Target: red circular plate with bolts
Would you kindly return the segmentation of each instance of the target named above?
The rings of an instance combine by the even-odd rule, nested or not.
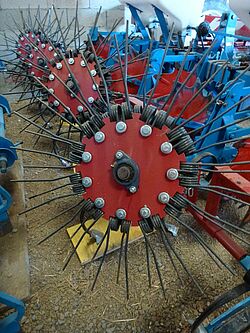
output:
[[[105,125],[101,130],[105,135],[105,139],[102,143],[97,143],[94,138],[82,140],[86,145],[85,152],[91,153],[92,157],[91,161],[87,163],[82,162],[76,167],[76,171],[81,173],[82,177],[90,177],[92,181],[92,185],[86,188],[86,192],[83,197],[92,199],[93,201],[97,198],[104,198],[105,204],[103,208],[105,219],[115,215],[117,209],[123,209],[127,212],[126,219],[131,220],[133,225],[137,225],[141,217],[139,213],[141,208],[146,205],[150,210],[152,215],[157,214],[161,216],[165,215],[164,210],[165,204],[159,202],[158,195],[162,192],[167,192],[171,198],[177,191],[183,193],[184,188],[179,186],[179,179],[171,180],[166,177],[166,173],[170,168],[179,169],[181,161],[185,161],[185,154],[179,155],[174,150],[168,154],[161,153],[161,144],[168,141],[165,130],[153,128],[150,136],[144,138],[140,133],[140,129],[145,123],[139,119],[140,114],[133,114],[133,119],[126,120],[127,130],[123,133],[119,134],[116,130],[116,122],[110,122],[109,118],[104,119]],[[128,155],[139,166],[139,184],[136,193],[131,193],[123,186],[117,183],[113,176],[112,167],[116,160],[115,153],[120,150]]]
[[[52,68],[48,83],[46,84],[48,89],[52,89],[53,94],[57,96],[57,101],[53,96],[49,96],[48,101],[52,103],[57,107],[59,112],[65,112],[63,104],[70,108],[70,109],[75,116],[86,109],[76,97],[71,96],[71,92],[66,88],[65,84],[72,89],[75,94],[82,100],[81,94],[83,96],[85,101],[91,106],[92,103],[99,98],[99,95],[96,86],[100,85],[101,80],[95,68],[95,62],[91,63],[88,63],[88,69],[80,55],[76,56],[71,58],[66,58],[68,65],[76,80],[79,89],[75,91],[74,83],[72,87],[72,82],[69,82],[70,78],[70,73],[64,61],[58,62],[56,63],[56,67]],[[64,83],[64,84],[59,81],[57,77],[59,77]],[[79,112],[78,107],[81,109]],[[61,100],[62,104],[59,104]]]

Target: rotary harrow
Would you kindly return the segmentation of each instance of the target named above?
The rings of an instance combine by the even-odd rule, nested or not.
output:
[[[94,288],[108,252],[112,232],[121,232],[121,237],[118,264],[117,283],[120,279],[121,263],[124,256],[126,294],[129,298],[128,257],[129,235],[132,227],[138,226],[144,239],[149,287],[151,283],[151,267],[154,262],[163,294],[167,297],[157,254],[152,239],[152,233],[159,237],[178,278],[182,281],[180,266],[201,293],[203,289],[175,247],[175,238],[179,227],[186,229],[214,262],[232,273],[232,268],[222,260],[200,233],[183,219],[182,213],[189,212],[203,229],[220,243],[245,269],[244,284],[235,291],[237,296],[249,291],[250,256],[241,244],[249,245],[249,230],[218,216],[219,203],[225,199],[241,205],[249,206],[249,124],[249,68],[249,64],[233,64],[226,60],[212,58],[217,39],[201,53],[192,50],[193,43],[185,50],[174,53],[172,42],[173,26],[164,38],[163,46],[149,38],[145,41],[128,35],[128,23],[125,31],[121,36],[111,32],[97,38],[97,19],[85,43],[80,38],[82,32],[77,15],[64,31],[54,6],[54,32],[51,21],[47,22],[50,10],[41,21],[37,13],[34,23],[23,20],[23,28],[19,27],[16,69],[10,68],[8,73],[15,78],[18,87],[26,85],[21,97],[31,92],[31,104],[39,102],[38,112],[30,116],[22,114],[23,107],[13,113],[28,123],[22,130],[36,136],[35,146],[50,141],[53,151],[16,147],[17,150],[40,154],[66,162],[66,166],[59,165],[25,165],[26,168],[49,168],[62,171],[62,176],[51,179],[20,179],[14,181],[58,184],[54,188],[34,195],[31,199],[45,196],[51,192],[60,191],[59,195],[51,196],[21,212],[23,214],[62,199],[69,201],[73,196],[74,204],[48,220],[54,220],[71,211],[71,218],[39,242],[42,243],[72,224],[79,218],[80,223],[71,239],[81,230],[84,230],[64,264],[65,270],[84,238],[91,237],[98,243],[92,261],[103,251],[100,262],[92,287]],[[214,304],[194,323],[192,331],[199,326],[206,316],[232,298],[230,293]],[[208,194],[206,208],[201,208],[198,203],[201,191]],[[103,217],[106,221],[106,231],[100,235],[95,228]],[[70,28],[75,23],[73,39],[67,41]],[[71,188],[68,193],[61,188]],[[32,127],[38,131],[32,131],[27,128]]]

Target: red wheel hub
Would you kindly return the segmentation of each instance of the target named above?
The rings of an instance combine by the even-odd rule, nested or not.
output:
[[[183,193],[183,188],[179,186],[179,179],[171,180],[167,178],[166,173],[171,168],[178,169],[181,161],[185,160],[184,154],[178,155],[174,150],[168,154],[161,153],[161,144],[168,141],[165,132],[153,127],[151,136],[143,137],[140,133],[140,129],[145,123],[139,119],[140,114],[134,114],[132,119],[126,120],[127,128],[126,132],[119,134],[116,130],[116,123],[109,120],[108,118],[104,120],[105,124],[101,131],[105,134],[105,139],[102,143],[97,143],[94,138],[82,140],[86,145],[85,152],[89,152],[92,156],[91,162],[87,163],[81,162],[75,169],[81,173],[82,177],[90,177],[92,181],[92,185],[86,189],[84,196],[93,200],[97,198],[103,198],[105,202],[105,206],[103,207],[104,215],[107,219],[111,216],[115,216],[117,209],[123,209],[127,212],[126,219],[131,220],[133,225],[137,225],[141,218],[140,213],[140,209],[146,206],[150,209],[151,214],[165,215],[164,210],[165,205],[159,201],[158,196],[161,192],[167,192],[171,198],[177,191]],[[139,169],[139,182],[137,191],[131,194],[128,189],[118,183],[113,175],[112,167],[116,160],[115,156],[118,151],[122,151],[130,157],[137,165]]]

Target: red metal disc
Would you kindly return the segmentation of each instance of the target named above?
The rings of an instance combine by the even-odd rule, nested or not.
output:
[[[103,209],[104,215],[107,219],[111,216],[115,216],[116,209],[122,208],[126,210],[127,214],[127,219],[132,221],[132,225],[136,225],[141,218],[139,214],[140,209],[145,205],[151,210],[151,214],[165,215],[164,210],[165,205],[158,201],[158,195],[162,192],[167,192],[171,198],[177,191],[183,193],[183,188],[179,186],[179,180],[170,180],[166,178],[166,171],[171,168],[178,169],[181,161],[185,161],[185,156],[177,154],[174,149],[170,154],[163,154],[160,149],[162,143],[168,141],[165,132],[154,127],[152,134],[148,137],[141,136],[140,129],[145,123],[139,120],[139,114],[134,114],[132,119],[126,121],[127,129],[125,133],[120,134],[116,132],[116,123],[105,118],[105,126],[101,129],[105,136],[105,140],[101,143],[96,143],[94,138],[88,140],[84,138],[83,143],[87,145],[85,151],[92,153],[92,160],[88,163],[81,162],[75,169],[81,173],[82,177],[90,177],[92,180],[92,186],[86,189],[85,198],[90,198],[94,200],[98,197],[102,197],[105,201],[105,205]],[[115,154],[119,149],[131,157],[138,164],[140,171],[139,187],[137,192],[132,194],[125,188],[117,183],[112,174],[112,166],[115,161]]]
[[[65,83],[69,78],[69,72],[64,62],[65,61],[61,61],[62,68],[60,69],[54,67],[51,72],[52,75],[55,74],[54,80],[50,81],[46,84],[49,89],[53,89],[54,93],[58,98],[58,101],[62,101],[66,106],[70,108],[74,115],[78,115],[78,111],[77,108],[79,105],[83,106],[83,111],[87,110],[84,107],[77,98],[72,97],[69,91],[57,78],[56,75]],[[98,90],[95,90],[93,81],[87,67],[81,66],[82,59],[80,54],[73,58],[75,63],[69,65],[70,69],[75,77],[81,93],[77,92],[77,96],[81,99],[81,94],[83,95],[84,99],[88,101],[89,98],[92,97],[93,101],[99,98]],[[92,71],[95,82],[99,87],[101,80],[95,69],[95,62],[91,63],[88,63],[89,70]],[[65,108],[60,104],[58,107],[58,112],[63,113]],[[49,102],[52,103],[56,100],[51,94],[48,99]],[[66,59],[67,62],[69,59]]]

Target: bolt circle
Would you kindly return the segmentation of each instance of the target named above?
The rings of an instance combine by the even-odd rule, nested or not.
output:
[[[169,142],[164,142],[163,144],[162,142],[160,149],[163,154],[169,154],[171,153],[173,148],[171,143]]]
[[[117,209],[115,214],[118,219],[125,219],[127,214],[125,210],[121,208]]]
[[[140,133],[143,137],[147,137],[151,135],[152,133],[152,128],[148,125],[143,125],[140,129]]]
[[[151,212],[149,208],[145,206],[146,207],[142,207],[140,210],[140,216],[143,218],[149,218],[151,216]]]
[[[119,151],[117,151],[115,155],[115,156],[117,159],[121,159],[123,156],[123,152]]]
[[[94,84],[93,83],[92,88],[95,92],[98,88],[99,87],[98,84]]]
[[[104,207],[105,203],[105,200],[101,197],[99,197],[95,199],[94,203],[97,209],[98,207],[99,209]]]
[[[82,156],[82,160],[84,163],[88,163],[91,162],[92,158],[92,156],[90,152],[83,152]]]
[[[30,54],[29,57],[30,58],[32,59],[33,58],[33,54]]]
[[[93,77],[96,76],[97,73],[96,70],[92,69],[94,70],[91,70],[90,72]]]
[[[58,100],[54,100],[53,105],[57,107],[58,105],[59,107],[59,101]]]
[[[105,134],[103,132],[99,131],[97,132],[96,132],[94,137],[96,142],[98,143],[102,143],[105,139]]]
[[[54,89],[52,88],[50,88],[49,91],[50,94],[54,94]]]
[[[44,49],[46,46],[44,43],[40,45],[42,46],[41,47]]]
[[[159,192],[158,199],[160,203],[165,204],[169,202],[170,197],[168,193],[166,192],[161,192],[160,194]]]
[[[178,178],[179,174],[178,175],[178,170],[173,168],[169,168],[171,169],[167,170],[167,174],[166,174],[168,179],[172,180],[176,180]]]
[[[48,50],[51,51],[53,50],[53,47],[51,46],[49,46]]]
[[[62,67],[62,64],[61,63],[57,63],[56,66],[56,67],[59,71]]]
[[[93,182],[92,183],[92,179],[89,177],[84,177],[82,180],[82,185],[86,188],[91,187]]]
[[[74,58],[69,58],[68,61],[69,65],[73,65],[75,61],[74,62]]]
[[[133,194],[134,192],[135,194],[137,190],[135,186],[130,186],[129,188],[129,192]]]
[[[122,133],[126,132],[127,128],[127,124],[125,122],[121,121],[119,121],[116,125],[116,132],[118,133]]]

